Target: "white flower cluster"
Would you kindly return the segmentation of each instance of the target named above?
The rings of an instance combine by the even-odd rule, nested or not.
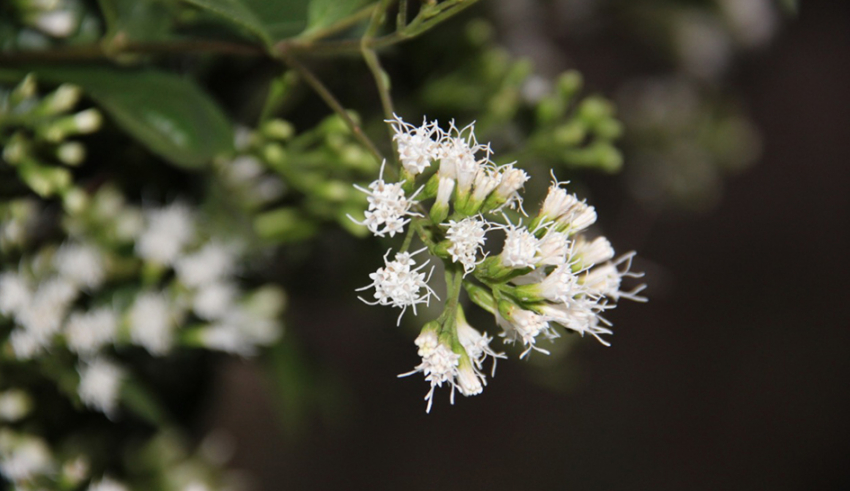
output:
[[[403,309],[397,321],[399,322],[407,307],[412,307],[416,315],[416,305],[424,303],[429,304],[431,295],[436,296],[428,284],[431,274],[426,278],[425,272],[419,272],[428,265],[428,261],[413,269],[416,264],[412,257],[426,249],[422,249],[413,253],[397,253],[392,261],[388,261],[389,249],[384,257],[385,267],[378,269],[375,273],[371,273],[370,278],[374,281],[370,284],[357,290],[359,291],[375,287],[374,303],[361,298],[366,303],[372,305],[389,305]],[[420,291],[424,289],[424,294]]]
[[[361,225],[365,225],[375,236],[382,237],[387,234],[391,237],[400,232],[409,221],[405,216],[420,216],[409,211],[416,194],[407,199],[402,188],[402,183],[386,183],[383,179],[384,162],[381,167],[379,178],[371,183],[367,189],[354,185],[357,189],[367,194],[369,206],[365,213],[365,220],[359,222],[349,215],[349,219]]]
[[[82,242],[72,238],[57,247],[46,246],[33,257],[24,257],[15,268],[0,269],[0,329],[0,343],[9,324],[7,352],[20,361],[38,359],[59,348],[76,355],[79,380],[77,395],[82,404],[113,418],[117,413],[122,386],[133,376],[119,361],[121,353],[129,345],[139,346],[154,356],[168,355],[178,343],[249,356],[280,337],[279,315],[284,303],[281,291],[268,286],[244,293],[235,281],[237,247],[214,240],[202,241],[195,212],[186,204],[176,203],[144,213],[125,204],[120,194],[108,188],[86,201],[85,211],[67,221],[70,236],[104,237],[103,243]],[[15,413],[12,398],[0,398],[0,419],[8,419]],[[148,286],[126,283],[127,268],[135,268]],[[193,328],[181,334],[181,327],[194,317]]]
[[[607,346],[601,335],[611,334],[610,323],[600,314],[615,307],[620,298],[645,301],[639,294],[643,285],[629,291],[621,290],[623,278],[642,276],[630,271],[634,252],[617,258],[609,241],[601,235],[590,241],[584,234],[596,221],[596,210],[569,192],[555,178],[539,210],[527,226],[511,222],[503,212],[506,207],[517,208],[524,214],[520,192],[529,175],[512,165],[496,166],[491,160],[491,146],[478,143],[472,124],[460,129],[453,124],[444,132],[435,121],[417,127],[396,117],[391,121],[402,170],[402,181],[392,184],[384,183],[382,175],[366,189],[356,187],[369,195],[369,208],[363,223],[377,236],[396,235],[413,219],[418,236],[427,246],[413,254],[428,250],[446,263],[449,298],[440,319],[427,323],[416,341],[422,361],[411,374],[421,372],[432,386],[426,397],[428,411],[431,407],[435,388],[447,383],[452,389],[452,402],[456,388],[465,396],[481,393],[486,382],[481,362],[488,356],[494,360],[505,356],[490,349],[491,337],[474,329],[466,321],[457,298],[461,285],[469,292],[471,300],[493,314],[505,343],[522,346],[521,359],[534,350],[549,354],[537,344],[540,339],[553,340],[561,336],[556,325],[581,334],[590,334]],[[384,258],[385,266],[370,275],[373,283],[358,290],[374,288],[374,301],[365,303],[395,306],[402,309],[429,301],[434,292],[421,270],[429,261],[416,268],[411,253],[400,252],[389,262],[389,250]],[[427,218],[408,211],[413,197],[406,197],[405,190],[417,189],[418,176],[427,181],[416,190],[420,205],[433,198]],[[501,253],[489,256],[483,249],[489,232],[497,231],[504,236]],[[491,221],[485,214],[495,214],[503,220]],[[457,269],[459,277],[448,278]]]

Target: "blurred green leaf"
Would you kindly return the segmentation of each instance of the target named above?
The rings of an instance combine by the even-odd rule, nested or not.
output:
[[[306,32],[309,32],[327,27],[339,21],[352,14],[362,7],[369,3],[368,0],[349,0],[345,1],[335,0],[313,0],[309,2],[308,21],[308,27]]]
[[[148,389],[135,380],[130,379],[125,381],[121,387],[120,396],[121,400],[126,408],[137,416],[147,421],[155,426],[163,426],[167,421],[167,417],[166,413],[154,396]]]
[[[310,0],[244,0],[262,22],[266,29],[274,41],[294,36],[301,32],[307,27],[307,23]],[[337,3],[346,3],[351,0],[338,0]]]
[[[256,35],[268,47],[278,40],[294,36],[303,31],[308,26],[308,16],[310,4],[309,0],[183,0],[189,3],[218,15]],[[349,2],[336,2],[344,4]]]
[[[174,13],[170,5],[162,0],[138,0],[131,2],[119,0],[99,0],[100,9],[107,24],[107,38],[114,38],[119,37],[122,42],[131,41],[160,41],[168,38],[173,23]]]
[[[112,118],[117,124],[151,150],[176,165],[191,168],[206,165],[214,156],[230,151],[233,143],[232,128],[227,118],[215,102],[190,80],[166,73],[153,70],[125,70],[103,67],[75,67],[71,68],[31,68],[20,73],[35,72],[40,79],[54,83],[71,83],[81,86]]]
[[[239,0],[183,0],[186,2],[220,16],[257,36],[268,48],[272,43],[272,39],[265,23],[246,2]],[[273,0],[268,3],[278,3]]]

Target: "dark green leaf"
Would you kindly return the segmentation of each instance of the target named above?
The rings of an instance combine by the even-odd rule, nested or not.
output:
[[[268,19],[258,15],[247,3],[240,0],[184,0],[186,2],[216,14],[246,30],[257,36],[268,48],[272,43],[272,37],[267,27]],[[271,5],[278,2],[270,1]]]
[[[173,24],[175,13],[171,5],[161,0],[137,0],[130,2],[119,0],[99,0],[102,14],[107,24],[107,38],[112,39],[118,37],[122,42],[135,41],[161,41],[168,38]]]
[[[359,9],[367,4],[370,0],[349,0],[345,1],[335,0],[311,0],[309,4],[307,32],[324,28],[329,26],[337,22],[354,13]]]
[[[307,26],[309,7],[309,0],[244,0],[246,5],[251,9],[262,22],[266,30],[275,41],[294,36],[303,31]],[[342,4],[349,0],[337,0]]]
[[[209,162],[214,156],[231,150],[233,141],[232,129],[224,113],[207,95],[190,80],[173,75],[152,70],[124,70],[102,67],[33,68],[39,79],[55,83],[71,83],[81,86],[112,118],[121,127],[151,150],[175,164],[186,167],[199,167]]]
[[[301,32],[308,26],[309,0],[183,0],[191,4],[216,14],[256,35],[268,47],[278,40],[294,36]]]

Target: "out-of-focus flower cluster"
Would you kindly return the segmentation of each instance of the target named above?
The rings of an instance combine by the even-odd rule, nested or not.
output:
[[[29,76],[14,89],[0,93],[0,143],[3,147],[0,170],[11,198],[0,203],[0,417],[0,476],[18,489],[80,489],[87,483],[89,490],[127,490],[119,475],[108,475],[109,466],[87,435],[75,435],[72,427],[64,437],[39,435],[53,406],[91,418],[96,412],[106,416],[97,423],[108,428],[115,422],[140,419],[161,429],[170,425],[156,389],[148,386],[146,367],[202,349],[248,357],[276,341],[282,333],[281,314],[285,304],[284,292],[274,284],[245,288],[241,271],[248,248],[232,234],[225,234],[207,209],[179,199],[163,205],[130,203],[118,187],[102,180],[75,182],[74,167],[84,164],[85,148],[67,137],[97,130],[102,118],[95,108],[72,112],[81,97],[80,89],[66,84],[39,98],[33,78]],[[218,463],[202,464],[194,458],[166,489],[223,489],[210,473]],[[171,471],[180,467],[176,461],[166,466]]]
[[[384,258],[385,265],[371,275],[372,283],[360,290],[374,288],[374,304],[389,305],[403,309],[429,302],[435,294],[428,282],[431,275],[424,272],[427,261],[418,264],[414,257],[426,249],[445,263],[448,297],[441,317],[426,324],[416,341],[422,361],[412,373],[421,372],[432,387],[426,398],[430,412],[434,389],[446,384],[466,396],[480,394],[487,381],[483,371],[484,358],[501,358],[490,346],[491,337],[468,324],[459,300],[460,289],[466,289],[471,301],[492,314],[505,344],[519,344],[522,358],[534,351],[549,353],[540,344],[540,339],[553,340],[561,335],[556,326],[584,335],[589,334],[607,346],[602,336],[611,334],[604,312],[614,308],[620,298],[645,301],[639,294],[644,285],[628,290],[623,287],[623,278],[642,276],[631,271],[633,252],[616,257],[613,247],[603,235],[591,239],[586,233],[597,217],[595,209],[564,189],[564,184],[554,179],[536,215],[528,216],[522,206],[521,189],[530,176],[513,164],[498,166],[492,162],[490,146],[477,141],[473,127],[441,129],[437,122],[425,122],[419,127],[397,118],[391,120],[403,178],[398,183],[386,183],[382,175],[367,188],[357,187],[370,197],[363,224],[377,236],[401,234],[409,221],[408,240],[391,261],[390,250]],[[485,247],[488,238],[496,233],[503,238],[501,252],[492,255]],[[426,245],[415,253],[406,252],[414,234]],[[506,213],[512,209],[526,215],[513,223]],[[434,199],[426,212],[425,202]]]

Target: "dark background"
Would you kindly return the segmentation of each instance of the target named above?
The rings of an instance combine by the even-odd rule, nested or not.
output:
[[[221,369],[203,426],[232,432],[237,449],[232,465],[255,474],[259,489],[564,489],[747,490],[850,489],[850,383],[850,331],[847,318],[850,231],[850,1],[802,2],[800,16],[787,23],[767,51],[740,59],[731,83],[763,137],[763,156],[755,166],[727,182],[724,196],[716,210],[686,217],[650,214],[622,197],[623,177],[596,177],[589,181],[606,233],[620,250],[637,249],[648,273],[650,303],[644,305],[625,303],[612,314],[616,332],[610,349],[585,339],[561,364],[543,367],[508,359],[482,395],[448,406],[446,392],[439,393],[432,414],[426,416],[421,398],[428,387],[420,380],[394,377],[417,362],[411,333],[381,325],[363,309],[338,310],[304,292],[292,291],[288,336],[302,340],[307,353],[341,387],[330,415],[309,415],[293,427],[279,423],[280,401],[270,400],[270,379],[257,363],[233,362]],[[618,84],[618,65],[635,65],[626,42],[613,41],[601,48],[571,44],[571,58],[592,86],[604,92]],[[545,381],[545,370],[570,371],[559,391]]]

